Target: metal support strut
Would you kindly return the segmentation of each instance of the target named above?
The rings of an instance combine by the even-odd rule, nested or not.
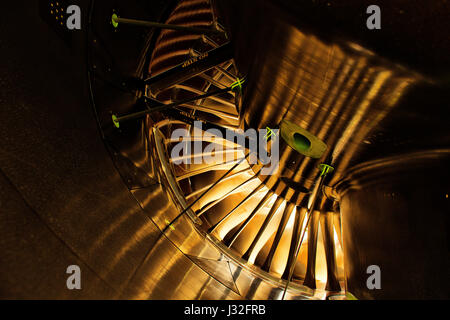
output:
[[[114,28],[118,28],[119,24],[124,24],[145,27],[157,28],[188,32],[194,34],[217,35],[226,36],[225,32],[221,30],[192,27],[179,25],[167,24],[150,21],[139,20],[135,19],[121,18],[115,12],[111,18],[111,23]]]
[[[146,115],[158,111],[162,111],[180,106],[187,103],[203,99],[212,96],[218,95],[226,92],[240,90],[242,89],[242,85],[245,80],[243,79],[237,79],[232,85],[226,88],[215,90],[204,94],[195,96],[196,97],[189,98],[169,104],[160,104],[152,107],[151,109],[138,112],[118,117],[117,115],[112,114],[112,120],[116,128],[120,128],[120,122],[141,118]]]

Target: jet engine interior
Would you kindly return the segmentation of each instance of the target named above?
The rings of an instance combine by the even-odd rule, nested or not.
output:
[[[241,300],[325,300],[448,299],[450,282],[450,102],[450,5],[449,1],[283,0],[45,0],[33,1],[1,1],[0,45],[0,299]],[[81,280],[72,277],[81,270]]]

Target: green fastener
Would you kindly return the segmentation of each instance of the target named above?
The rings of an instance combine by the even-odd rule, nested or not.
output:
[[[117,116],[113,114],[112,117],[113,122],[116,128],[119,128],[120,126]]]
[[[266,127],[266,132],[265,139],[268,140],[269,140],[269,138],[273,135],[275,135],[275,132],[271,129],[268,127]]]
[[[111,22],[114,28],[117,28],[119,24],[118,22],[118,18],[119,18],[115,13],[112,15]]]
[[[234,91],[237,88],[239,88],[240,91],[242,89],[242,85],[245,81],[245,78],[239,79],[238,77],[236,81],[232,83],[230,88]]]
[[[170,229],[174,231],[175,229],[175,228],[170,222],[168,219],[165,219],[166,226],[167,224],[170,228]]]
[[[333,172],[334,171],[334,167],[331,166],[323,163],[318,166],[321,171],[320,177],[321,176],[325,176],[329,173]]]

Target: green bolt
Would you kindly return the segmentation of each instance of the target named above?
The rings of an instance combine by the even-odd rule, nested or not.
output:
[[[231,84],[231,90],[235,91],[236,88],[239,88],[240,91],[242,89],[242,85],[245,81],[245,77],[241,79],[237,78],[237,80]]]
[[[119,128],[120,126],[117,116],[113,114],[112,117],[113,122],[116,128]]]
[[[114,28],[117,28],[119,24],[118,22],[118,18],[119,18],[115,13],[112,15],[111,22]]]
[[[321,170],[321,175],[319,176],[325,176],[329,173],[333,172],[334,171],[334,167],[331,166],[323,163],[319,165],[319,169]]]
[[[270,137],[276,134],[275,133],[272,129],[271,129],[268,127],[266,127],[266,134],[265,136],[266,140],[269,140]]]

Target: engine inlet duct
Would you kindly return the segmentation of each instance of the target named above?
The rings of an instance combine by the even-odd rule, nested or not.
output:
[[[258,300],[449,299],[450,241],[450,138],[448,121],[450,94],[450,1],[431,1],[425,6],[415,1],[393,0],[373,5],[366,1],[262,0],[77,0],[39,0],[37,6],[21,1],[5,1],[0,31],[2,63],[0,67],[0,248],[0,299]],[[194,314],[196,303],[178,302],[191,307],[168,310],[182,316]],[[383,18],[377,24],[365,23],[375,16],[365,10],[378,7]],[[251,305],[273,304],[276,308],[284,303],[256,302]]]

